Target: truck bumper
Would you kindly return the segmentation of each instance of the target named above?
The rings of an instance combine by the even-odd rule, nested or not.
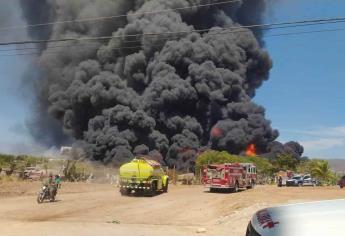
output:
[[[209,189],[213,188],[211,189],[231,189],[235,187],[232,187],[224,185],[205,185],[204,187]]]
[[[151,188],[146,186],[142,186],[134,185],[135,186],[131,185],[120,185],[119,187],[123,189],[145,189],[143,190],[147,189],[147,190]]]
[[[122,189],[139,190],[147,190],[151,189],[151,182],[149,181],[134,182],[128,181],[124,181],[119,183],[119,188]]]

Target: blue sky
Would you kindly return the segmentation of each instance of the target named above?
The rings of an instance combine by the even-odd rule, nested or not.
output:
[[[257,89],[257,95],[254,100],[265,107],[267,118],[272,121],[272,126],[280,131],[279,140],[283,142],[293,140],[301,142],[305,147],[305,154],[312,157],[327,158],[345,158],[345,109],[344,105],[345,99],[345,31],[292,36],[276,37],[268,36],[282,32],[286,32],[286,30],[274,30],[267,32],[266,47],[272,58],[274,64],[269,81],[265,82],[261,89]],[[0,102],[2,112],[0,116],[0,152],[19,152],[23,150],[32,150],[41,148],[31,140],[24,127],[30,113],[30,103],[21,87],[22,79],[29,67],[30,57],[24,57],[12,56],[10,57],[0,57]],[[345,16],[345,0],[271,0],[272,3],[266,18],[266,22],[279,22],[296,20]],[[345,23],[339,24],[310,27],[309,30],[333,28],[345,28]],[[289,32],[302,31],[306,28],[296,29],[289,29]],[[20,23],[20,19],[14,19],[15,22]]]
[[[255,101],[265,107],[267,116],[272,122],[273,126],[280,131],[279,141],[297,140],[302,143],[306,150],[305,154],[312,157],[329,158],[345,158],[345,95],[344,91],[345,85],[345,31],[276,37],[269,37],[269,35],[276,34],[284,31],[272,30],[266,34],[265,42],[274,64],[269,81],[264,84],[262,88],[258,89]],[[339,17],[345,16],[345,1],[341,0],[328,1],[324,0],[285,0],[275,4],[270,10],[265,22],[278,22],[307,19]],[[336,28],[345,28],[345,23],[310,27],[307,30],[313,30]],[[289,29],[290,33],[307,29]]]
[[[12,151],[17,144],[18,143],[27,142],[29,138],[27,134],[23,133],[24,123],[29,113],[29,105],[26,101],[24,92],[20,89],[22,81],[23,72],[26,70],[28,65],[24,59],[25,58],[18,58],[13,56],[5,57],[0,56],[0,61],[0,105],[1,109],[0,120],[0,152],[5,152]],[[12,51],[5,54],[14,53]],[[0,53],[5,55],[4,51]]]
[[[42,153],[45,149],[33,141],[25,128],[25,125],[31,113],[31,101],[28,95],[28,90],[22,85],[29,82],[25,80],[25,75],[28,71],[30,67],[30,63],[33,63],[30,57],[16,56],[0,56],[0,105],[1,109],[0,118],[0,153],[23,153],[27,152],[34,153]],[[16,6],[17,2],[16,0],[11,1],[1,2],[0,15],[0,27],[5,27],[13,25],[24,25],[19,13],[14,10],[19,8]],[[9,41],[22,39],[26,37],[26,31],[2,31],[0,35],[0,41]],[[16,54],[16,51],[1,51],[0,54],[5,55]],[[1,47],[0,50],[14,49],[14,47]]]

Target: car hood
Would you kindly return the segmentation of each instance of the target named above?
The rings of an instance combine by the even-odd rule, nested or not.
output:
[[[345,199],[338,200],[335,200],[295,204],[263,209],[254,214],[251,221],[253,227],[261,236],[292,236],[296,235],[301,236],[319,236],[345,235],[344,218],[345,220]]]

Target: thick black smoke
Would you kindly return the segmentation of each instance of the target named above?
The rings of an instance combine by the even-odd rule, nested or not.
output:
[[[90,21],[66,24],[55,24],[36,33],[33,38],[41,38],[92,37],[113,35],[113,39],[106,41],[63,43],[66,47],[56,47],[56,43],[45,44],[39,62],[41,73],[39,84],[36,88],[38,106],[47,108],[38,115],[43,116],[45,112],[60,122],[64,133],[87,146],[91,153],[93,159],[116,163],[124,161],[138,153],[153,155],[158,160],[163,158],[166,163],[181,168],[187,168],[194,163],[196,155],[206,146],[239,154],[251,143],[256,144],[260,153],[270,152],[274,141],[278,136],[278,132],[272,129],[269,122],[265,117],[265,110],[251,101],[255,91],[268,77],[272,63],[268,54],[262,47],[261,31],[257,30],[238,29],[226,30],[220,28],[260,23],[265,9],[265,0],[246,0],[219,5],[153,14],[145,14],[149,11],[166,10],[194,5],[221,2],[206,0],[102,0],[98,1],[60,0],[50,0],[32,1],[22,0],[23,12],[29,23],[37,23],[43,21],[55,21],[76,20],[93,17],[125,14],[130,12],[143,13],[105,21]],[[213,29],[200,33],[191,31],[209,28]],[[170,32],[189,32],[176,36]],[[290,149],[296,146],[286,144]],[[143,34],[152,34],[149,36],[139,36]]]
[[[27,20],[28,25],[32,25],[44,23],[53,21],[55,17],[55,13],[52,7],[52,1],[46,0],[19,0],[20,4],[23,9],[23,17]],[[34,27],[29,28],[28,33],[32,38],[37,39],[48,39],[50,36],[52,28],[49,24],[48,26]]]
[[[299,143],[292,141],[283,144],[279,142],[275,141],[271,143],[270,143],[267,148],[268,153],[263,154],[263,156],[269,159],[275,159],[278,155],[283,154],[288,154],[299,161],[304,160],[309,158],[307,157],[302,157],[303,151],[304,153],[304,148]]]

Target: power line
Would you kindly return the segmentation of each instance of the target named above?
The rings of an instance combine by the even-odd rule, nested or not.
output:
[[[321,30],[305,31],[294,32],[284,33],[274,34],[268,35],[268,37],[286,36],[291,35],[298,35],[307,34],[316,33],[331,32],[344,31],[345,29],[345,28],[338,28],[334,29],[327,29]],[[267,36],[263,36],[266,37],[267,37]]]
[[[283,33],[266,35],[262,36],[265,38],[274,37],[284,36],[295,35],[308,34],[319,33],[328,32],[345,31],[345,28],[339,28],[335,29],[328,29],[322,30],[304,31],[295,32]],[[0,57],[15,56],[34,55],[39,55],[42,53],[40,52],[33,52],[35,53],[31,53],[11,54],[0,54]],[[143,45],[140,45],[136,46],[131,46],[125,47],[127,46],[111,48],[113,49],[111,50],[133,49],[139,49],[143,47]],[[60,46],[63,47],[84,47],[88,45],[82,46],[84,45],[71,45],[67,46]],[[45,54],[58,54],[61,52],[59,51],[53,52],[49,51],[46,51]],[[166,43],[164,42],[165,43],[160,43],[153,45],[150,46],[152,47],[158,47],[162,46]],[[219,32],[215,34],[226,34],[231,32]]]
[[[0,54],[0,58],[2,56],[16,56],[33,55],[41,55],[41,52],[34,52],[30,53],[26,53],[10,54]],[[142,45],[138,46],[134,46],[122,47],[115,47],[111,49],[113,50],[130,49],[138,49],[142,48]],[[58,54],[61,52],[59,51],[48,51],[44,53],[47,54]],[[65,48],[72,47],[83,47],[82,45],[78,45],[74,46],[75,45],[70,45],[68,46],[64,46]],[[152,45],[152,47],[158,47],[164,45],[162,44],[155,44],[157,45]]]
[[[0,46],[17,45],[29,44],[52,43],[58,42],[77,41],[85,41],[102,40],[106,40],[116,38],[120,38],[127,37],[125,38],[134,37],[140,37],[153,36],[168,35],[181,34],[198,33],[209,32],[225,30],[248,29],[263,28],[268,28],[274,26],[287,26],[291,25],[291,27],[298,27],[298,25],[302,25],[312,23],[317,23],[322,24],[327,23],[336,23],[345,21],[345,17],[341,17],[337,18],[318,19],[310,20],[292,21],[275,23],[259,24],[243,26],[238,26],[224,27],[201,29],[195,30],[170,32],[150,33],[137,34],[127,35],[122,36],[122,35],[103,36],[95,37],[73,38],[52,39],[42,40],[32,40],[18,41],[4,42],[0,42]]]
[[[344,21],[340,21],[322,22],[309,23],[294,25],[276,26],[263,28],[263,30],[270,30],[281,29],[292,28],[310,26],[320,25],[324,24],[345,23],[345,19]],[[32,50],[36,50],[39,48],[35,47],[25,47],[23,48],[16,48],[4,49],[0,49],[0,52],[5,51],[15,51]],[[142,42],[141,38],[140,40],[121,40],[122,43],[138,43]],[[162,37],[158,39],[160,40],[177,39],[181,36],[175,35],[177,36]],[[49,46],[44,49],[68,47],[71,45],[55,45],[53,46]],[[230,32],[224,32],[224,34],[231,33],[244,32],[248,31],[246,29],[242,29],[240,30],[234,30]],[[208,34],[210,35],[219,34],[223,34],[223,32],[218,32],[212,33],[212,32]],[[97,44],[98,42],[84,42],[82,43],[89,44]],[[227,29],[223,31],[228,31],[228,29]]]
[[[37,27],[53,25],[58,24],[77,23],[95,21],[100,21],[113,19],[131,16],[149,15],[154,14],[170,12],[176,11],[180,11],[188,9],[204,7],[211,6],[221,5],[238,2],[240,2],[243,0],[227,0],[229,1],[224,1],[220,2],[204,4],[192,5],[186,7],[182,7],[170,9],[163,10],[149,11],[138,12],[119,15],[118,15],[99,17],[86,18],[74,20],[59,21],[42,23],[38,24],[34,24],[18,26],[11,26],[0,28],[0,31],[4,31],[20,29],[24,29]]]
[[[35,46],[36,47],[29,47],[17,48],[1,49],[0,48],[0,52],[12,51],[16,51],[33,50],[38,50],[39,48]],[[45,49],[56,48],[60,48],[74,46],[85,46],[83,45],[56,45],[52,46],[49,46],[43,49],[47,50]],[[85,44],[99,44],[99,42],[82,42]]]

